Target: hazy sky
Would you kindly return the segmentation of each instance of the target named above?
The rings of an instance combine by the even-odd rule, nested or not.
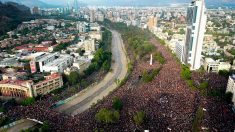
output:
[[[98,5],[96,4],[101,5],[106,4],[110,5],[111,4],[115,5],[116,4],[130,4],[128,3],[133,4],[134,3],[139,4],[137,3],[142,4],[148,5],[162,3],[160,4],[165,3],[169,3],[167,4],[172,3],[172,4],[179,3],[188,3],[193,0],[78,0],[78,1],[91,5]],[[67,2],[72,2],[75,0],[41,0],[41,1],[52,4],[67,4]],[[235,2],[235,0],[204,0],[208,3],[213,4],[213,3],[230,2],[234,4]]]

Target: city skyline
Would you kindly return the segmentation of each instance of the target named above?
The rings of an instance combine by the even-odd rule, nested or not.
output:
[[[188,5],[188,2],[189,4],[191,0],[154,0],[156,1],[150,0],[144,0],[146,1],[138,0],[122,0],[118,1],[114,0],[78,0],[78,5],[79,7],[90,6],[133,6],[137,7],[148,6],[177,6]],[[29,6],[29,7],[38,6],[41,8],[60,7],[66,7],[68,3],[72,5],[74,2],[74,0],[34,0],[33,2],[30,0],[0,0],[0,1],[5,2],[10,1],[15,2]],[[235,1],[231,0],[206,0],[206,6],[209,8],[225,7],[229,7],[234,8],[235,6]]]

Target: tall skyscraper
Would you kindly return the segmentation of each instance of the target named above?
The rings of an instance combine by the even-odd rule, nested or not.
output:
[[[40,13],[40,11],[39,7],[33,7],[32,10],[32,14],[37,15],[41,14]]]
[[[77,11],[79,10],[78,1],[77,0],[74,0],[74,6],[73,4],[75,11]]]
[[[94,10],[91,10],[90,13],[90,22],[94,22],[95,20],[95,15]]]
[[[200,68],[201,64],[201,54],[204,36],[206,23],[207,19],[206,12],[205,4],[204,0],[193,0],[189,6],[187,10],[187,28],[186,35],[185,48],[184,63],[190,65],[190,69],[192,70],[196,70]]]

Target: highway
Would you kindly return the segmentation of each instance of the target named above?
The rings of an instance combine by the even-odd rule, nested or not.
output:
[[[113,60],[111,68],[112,70],[109,72],[107,74],[99,83],[91,85],[91,86],[83,90],[69,99],[69,101],[54,109],[60,112],[63,112],[70,115],[76,115],[86,110],[91,107],[92,104],[97,103],[97,101],[108,95],[108,94],[116,88],[117,88],[118,84],[116,83],[116,79],[122,80],[126,76],[127,70],[127,59],[123,42],[121,36],[117,31],[111,30],[112,34],[112,60]]]

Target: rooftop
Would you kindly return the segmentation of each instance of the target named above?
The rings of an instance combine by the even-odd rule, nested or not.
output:
[[[38,52],[31,54],[28,56],[35,57],[40,56],[46,53],[44,52]]]
[[[56,53],[46,54],[45,56],[38,60],[38,62],[41,62],[46,60],[52,57],[57,55],[58,53],[57,51]]]
[[[72,56],[68,55],[63,55],[61,56],[57,59],[53,61],[46,64],[45,66],[57,66],[63,62],[68,60],[66,59]]]
[[[23,80],[2,80],[1,82],[0,80],[0,84],[8,84],[21,86],[25,87],[26,85],[26,83],[30,83],[33,81],[31,80],[25,80],[27,81]]]

